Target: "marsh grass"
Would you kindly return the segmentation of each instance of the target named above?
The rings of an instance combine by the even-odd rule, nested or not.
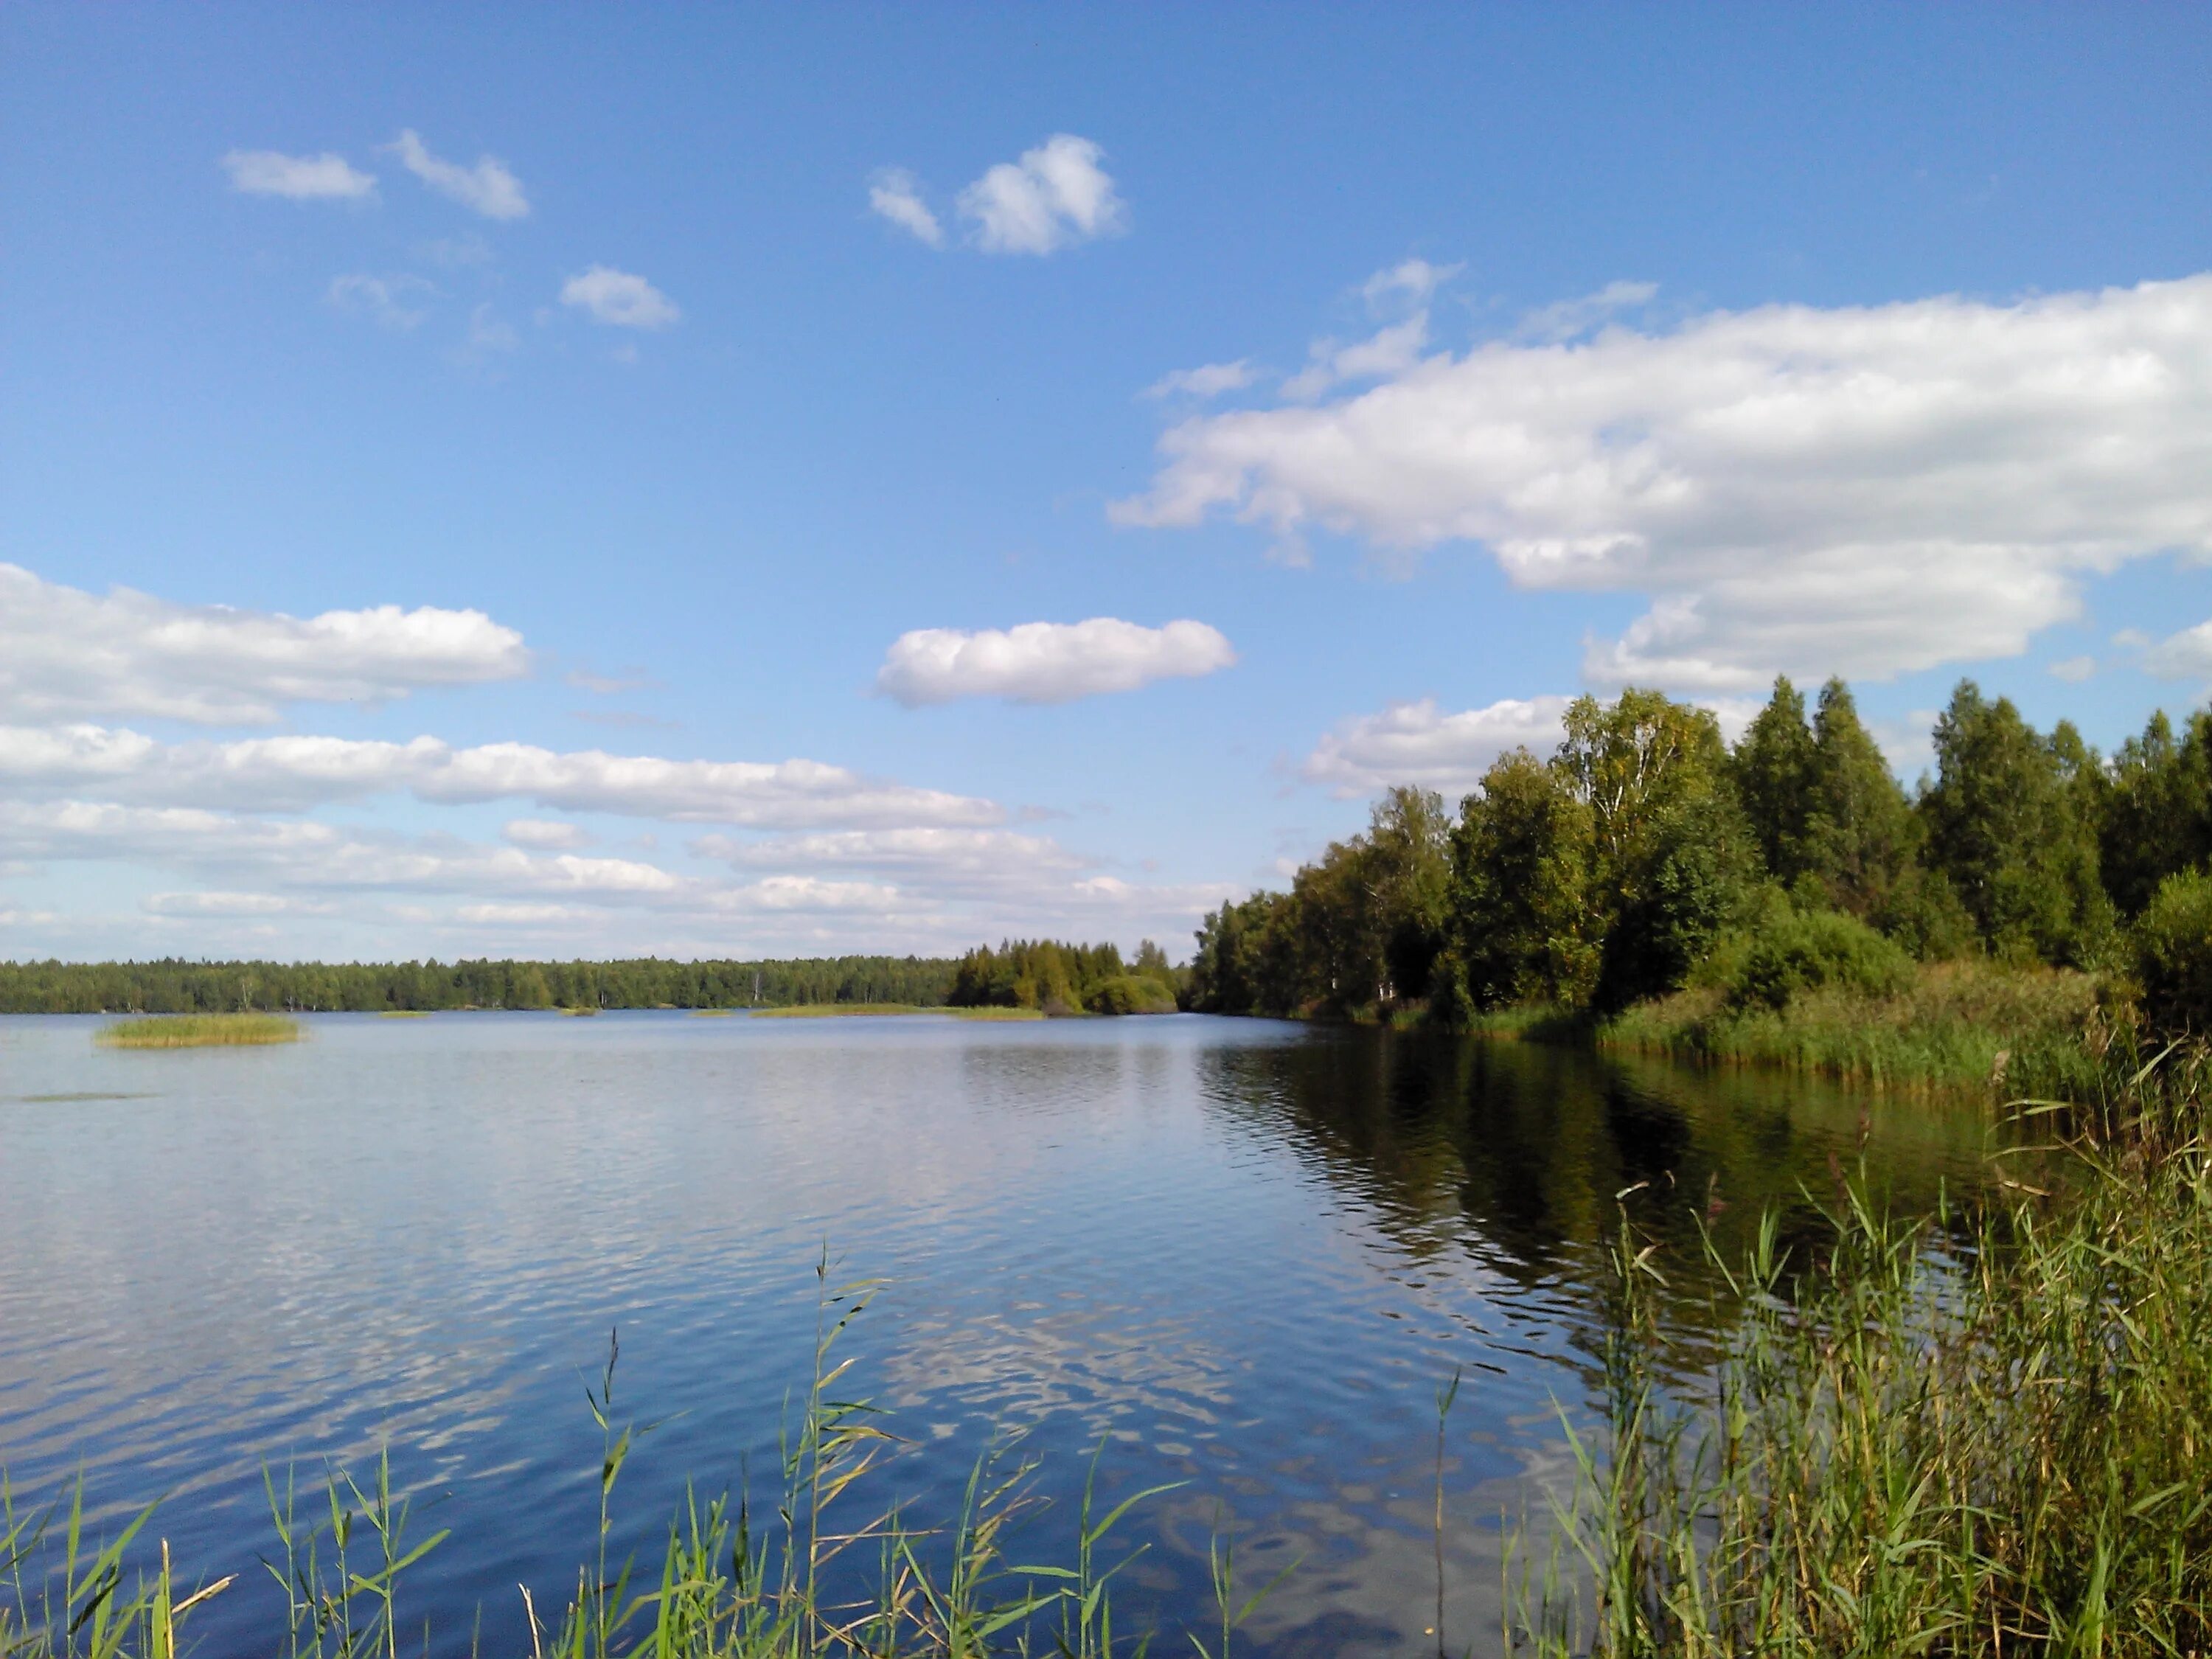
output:
[[[1772,1066],[1894,1088],[2002,1088],[2012,1093],[2069,1094],[2097,1085],[2097,1021],[2101,1018],[2095,982],[2088,975],[2062,969],[2009,968],[1987,962],[1924,964],[1905,988],[1891,995],[1868,995],[1834,987],[1802,993],[1780,1009],[1732,1006],[1718,988],[1695,988],[1632,1008],[1595,1028],[1599,1043],[1709,1062]]]
[[[2202,1134],[2208,1066],[2203,1050],[2167,1049],[2117,1077],[2104,1097],[2086,1106],[2026,1105],[2030,1120],[2063,1132],[2072,1164],[2063,1191],[2026,1188],[1978,1213],[1896,1218],[1874,1207],[1862,1184],[1838,1176],[1828,1247],[1815,1258],[1790,1260],[1771,1218],[1741,1261],[1705,1246],[1729,1307],[1715,1310],[1727,1339],[1718,1364],[1682,1366],[1657,1324],[1657,1292],[1674,1267],[1625,1213],[1613,1261],[1601,1433],[1575,1437],[1581,1480],[1559,1516],[1571,1553],[1537,1568],[1524,1555],[1507,1639],[1546,1659],[1764,1656],[2152,1656],[2212,1651],[2212,1143]]]
[[[379,1011],[378,1017],[381,1018],[398,1019],[428,1018],[431,1017],[431,1011],[410,1009],[388,1009]]]
[[[755,1009],[753,1018],[799,1018],[926,1015],[985,1021],[1041,1019],[1047,1017],[1041,1010],[994,1007],[961,1007],[887,1003],[817,1003]]]
[[[121,1021],[101,1028],[94,1041],[103,1047],[150,1049],[281,1044],[299,1041],[302,1033],[297,1022],[289,1015],[259,1012],[153,1016]]]

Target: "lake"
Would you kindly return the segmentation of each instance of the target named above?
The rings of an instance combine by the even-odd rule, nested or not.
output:
[[[1208,1541],[1229,1538],[1248,1584],[1298,1562],[1238,1640],[1255,1653],[1434,1652],[1437,1391],[1464,1376],[1445,1430],[1447,1629],[1454,1650],[1497,1651],[1501,1520],[1536,1514],[1571,1468],[1559,1416],[1584,1417],[1602,1325],[1603,1251],[1627,1200],[1673,1265],[1668,1315],[1690,1340],[1710,1318],[1694,1252],[1699,1217],[1732,1243],[1777,1202],[1800,1228],[1846,1167],[1917,1203],[1979,1180],[1984,1112],[1856,1097],[1799,1082],[1437,1036],[1200,1017],[982,1024],[937,1017],[778,1019],[645,1013],[308,1018],[303,1042],[274,1049],[100,1050],[88,1018],[0,1019],[0,1458],[20,1495],[58,1492],[81,1471],[104,1513],[167,1495],[155,1527],[191,1577],[246,1573],[196,1625],[204,1652],[270,1651],[283,1603],[256,1559],[271,1547],[262,1471],[367,1466],[386,1447],[421,1534],[453,1532],[404,1582],[401,1610],[445,1653],[526,1649],[520,1584],[557,1608],[592,1547],[601,1441],[583,1399],[619,1328],[617,1416],[652,1425],[617,1488],[617,1544],[653,1555],[686,1484],[771,1494],[786,1397],[806,1384],[818,1258],[884,1285],[846,1338],[853,1390],[874,1399],[902,1442],[879,1487],[921,1517],[945,1513],[981,1452],[1018,1431],[1043,1499],[1023,1521],[1016,1559],[1061,1559],[1090,1452],[1106,1494],[1182,1481],[1128,1523],[1149,1548],[1121,1583],[1117,1623],[1158,1623],[1171,1652],[1212,1617]]]

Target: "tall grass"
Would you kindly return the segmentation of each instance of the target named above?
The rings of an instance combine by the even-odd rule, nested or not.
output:
[[[1574,1570],[1524,1568],[1509,1638],[1542,1656],[1843,1656],[2191,1655],[2212,1650],[2212,1144],[2203,1135],[2207,1061],[2202,1050],[2170,1050],[2126,1073],[2087,1107],[2027,1109],[2072,1137],[2063,1189],[2039,1192],[2016,1182],[2009,1200],[1974,1215],[1897,1218],[1874,1209],[1860,1186],[1838,1178],[1832,1245],[1819,1260],[1789,1260],[1770,1221],[1741,1261],[1714,1260],[1734,1311],[1720,1363],[1682,1370],[1655,1319],[1655,1291],[1670,1267],[1626,1219],[1614,1255],[1601,1434],[1577,1440],[1582,1479],[1561,1514]]]
[[[171,1048],[280,1044],[298,1041],[301,1034],[297,1022],[289,1015],[259,1012],[159,1016],[128,1019],[108,1024],[95,1034],[95,1040],[100,1046],[132,1048]]]
[[[1923,965],[1905,988],[1886,996],[1830,987],[1799,994],[1781,1008],[1733,1006],[1718,988],[1695,988],[1630,1009],[1595,1028],[1599,1042],[1705,1061],[1770,1065],[1888,1086],[1984,1087],[1999,1084],[2014,1092],[2069,1093],[2098,1085],[2095,1023],[2100,1018],[2094,980],[2086,975],[2061,969],[2008,968],[1978,961]]]

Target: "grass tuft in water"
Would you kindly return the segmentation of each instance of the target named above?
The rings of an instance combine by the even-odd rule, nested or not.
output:
[[[298,1041],[301,1034],[298,1023],[289,1016],[272,1013],[245,1012],[220,1014],[155,1016],[125,1020],[103,1027],[95,1036],[95,1042],[105,1047],[147,1049],[282,1044]]]

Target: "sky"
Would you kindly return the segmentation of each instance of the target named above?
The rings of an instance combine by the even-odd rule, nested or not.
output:
[[[1962,676],[2111,750],[2151,715],[2202,705],[2212,662],[2212,10],[2144,7],[96,7],[0,9],[0,956],[393,958],[951,951],[1011,935],[1159,941],[1184,957],[1198,919],[1359,828],[1378,789],[1408,781],[1458,798],[1511,745],[1548,749],[1566,698],[1644,684],[1711,705],[1735,731],[1776,676],[1846,677],[1906,782],[1929,763],[1929,725]]]

